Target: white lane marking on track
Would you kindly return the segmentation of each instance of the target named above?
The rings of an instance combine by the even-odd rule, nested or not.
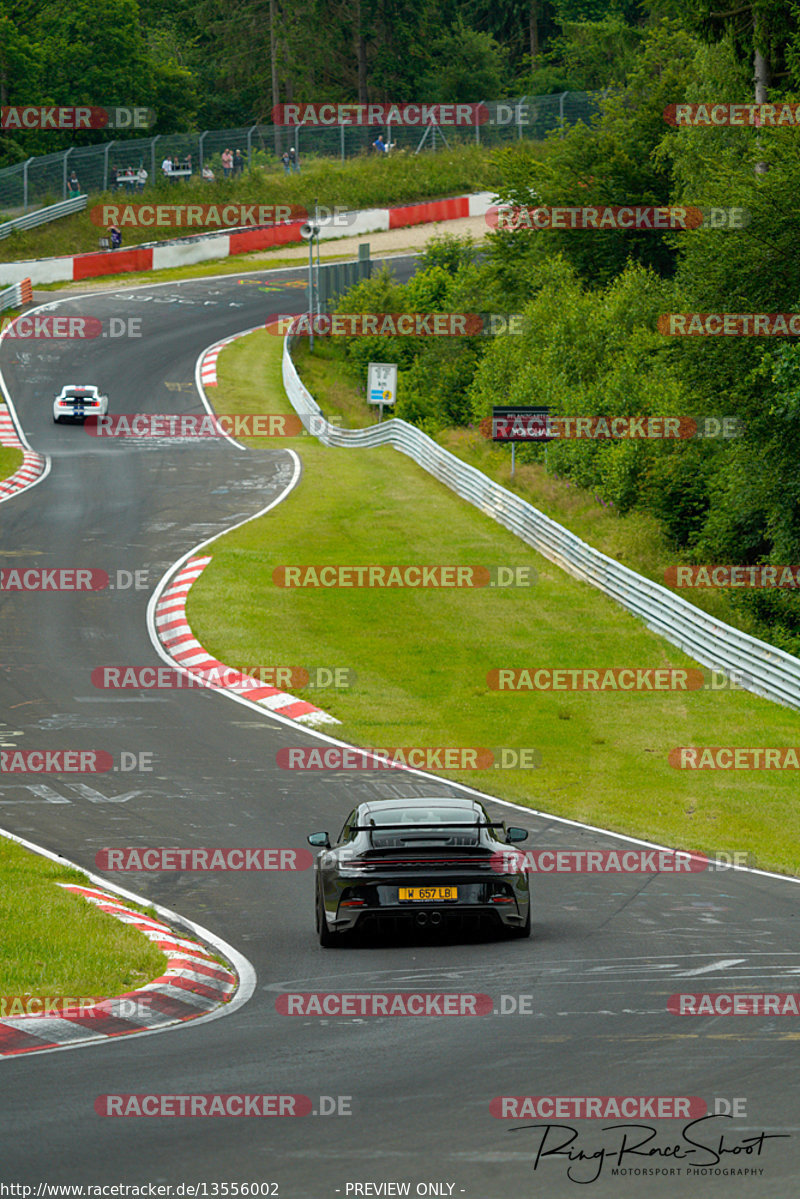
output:
[[[698,969],[680,972],[676,977],[685,978],[714,973],[732,966],[740,965],[747,960],[744,958],[737,958],[733,959],[721,959]]]

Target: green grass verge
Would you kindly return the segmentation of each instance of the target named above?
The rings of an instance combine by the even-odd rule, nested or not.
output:
[[[303,163],[300,173],[287,175],[282,171],[258,169],[238,179],[207,184],[195,178],[188,185],[167,183],[160,179],[140,194],[107,192],[89,195],[87,210],[29,230],[13,231],[3,242],[3,262],[36,259],[98,251],[98,238],[107,232],[93,223],[89,214],[97,204],[168,203],[222,204],[231,202],[312,206],[316,198],[323,205],[356,209],[397,205],[474,191],[491,190],[497,178],[489,148],[468,146],[434,154],[400,155],[383,160],[367,157],[340,162],[313,158]],[[203,231],[123,226],[122,230],[125,248]]]
[[[188,618],[195,634],[212,654],[233,667],[315,665],[349,667],[357,677],[351,690],[308,693],[308,697],[342,721],[334,735],[362,746],[535,747],[543,756],[540,769],[452,773],[449,777],[537,808],[699,852],[749,852],[753,864],[794,873],[800,866],[800,820],[792,771],[679,771],[668,766],[668,753],[679,745],[781,746],[795,743],[797,715],[745,692],[633,693],[508,693],[488,690],[486,672],[495,667],[688,667],[691,661],[598,591],[575,581],[437,482],[409,459],[393,450],[331,450],[303,437],[294,443],[302,455],[303,477],[291,495],[272,512],[213,543],[211,564],[189,593]],[[281,563],[416,563],[533,565],[539,577],[535,587],[505,590],[284,590],[273,585],[272,572]],[[281,340],[261,331],[226,348],[219,360],[215,399],[221,411],[291,412],[280,381]]]
[[[87,884],[84,873],[29,852],[14,842],[0,837],[0,920],[4,931],[0,946],[0,996],[40,995],[50,998],[111,997],[139,987],[163,973],[167,958],[140,933],[55,884],[59,882]]]
[[[439,444],[571,530],[589,544],[655,582],[665,586],[665,568],[688,561],[687,556],[672,550],[655,517],[635,511],[622,517],[598,500],[594,493],[548,473],[543,463],[518,463],[512,478],[510,446],[490,442],[475,428],[449,428],[436,435]],[[312,355],[305,338],[295,346],[294,360],[303,382],[331,415],[338,416],[346,428],[364,428],[376,422],[378,410],[365,402],[366,387],[349,366],[342,347],[335,339],[317,339]],[[734,627],[763,639],[763,628],[746,612],[731,602],[731,593],[723,589],[671,589],[678,596]]]
[[[0,446],[0,481],[8,478],[16,472],[22,464],[23,460],[23,452],[17,448],[5,447]]]

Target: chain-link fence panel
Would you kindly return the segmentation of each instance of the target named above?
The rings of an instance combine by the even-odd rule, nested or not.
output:
[[[68,198],[71,191],[95,193],[111,189],[115,174],[129,174],[143,168],[148,172],[147,186],[166,177],[161,166],[168,159],[193,175],[211,172],[215,180],[232,176],[244,170],[268,166],[281,170],[281,154],[293,146],[298,167],[304,158],[316,157],[343,160],[374,152],[373,145],[379,132],[395,153],[437,152],[471,144],[490,147],[510,144],[523,138],[539,140],[560,127],[588,120],[599,110],[600,95],[570,92],[558,95],[526,97],[514,100],[482,102],[489,118],[473,125],[390,125],[280,126],[264,125],[113,141],[37,157],[0,170],[0,212],[9,217]],[[69,186],[74,171],[79,188]],[[177,187],[184,175],[170,177]]]

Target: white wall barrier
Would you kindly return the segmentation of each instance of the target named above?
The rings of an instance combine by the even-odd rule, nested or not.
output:
[[[283,354],[283,381],[288,397],[306,428],[328,446],[360,448],[389,444],[413,459],[433,476],[575,578],[596,587],[642,620],[647,626],[706,667],[724,672],[754,694],[800,710],[800,659],[714,618],[658,583],[640,575],[588,545],[546,515],[443,448],[417,428],[397,418],[360,430],[347,430],[331,425],[299,378],[291,358],[291,337],[286,337]]]

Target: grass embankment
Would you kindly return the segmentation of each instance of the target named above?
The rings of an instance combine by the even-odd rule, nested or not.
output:
[[[16,472],[22,464],[23,460],[23,455],[22,451],[16,448],[0,446],[0,481],[7,479]],[[6,405],[0,400],[0,414],[7,412]]]
[[[30,230],[13,232],[2,242],[2,260],[8,262],[98,251],[98,239],[107,231],[92,222],[90,214],[95,205],[144,203],[221,205],[225,203],[298,205],[312,210],[315,199],[322,205],[354,209],[398,205],[475,191],[492,189],[496,180],[489,149],[471,146],[434,154],[400,155],[382,159],[364,157],[341,162],[324,159],[303,160],[300,172],[286,175],[281,168],[259,168],[238,178],[209,184],[196,177],[187,183],[167,183],[160,176],[140,193],[122,191],[90,194],[86,210]],[[138,228],[122,225],[123,248],[217,229]]]
[[[22,464],[23,460],[23,453],[19,449],[0,446],[0,481],[7,479],[16,472]]]
[[[497,692],[487,688],[487,671],[500,667],[689,667],[691,661],[602,594],[572,579],[392,449],[332,451],[304,437],[290,444],[301,452],[304,474],[298,486],[276,510],[213,543],[213,561],[189,593],[188,618],[197,637],[217,657],[234,667],[312,665],[349,667],[357,676],[351,690],[305,693],[342,722],[334,735],[362,746],[429,746],[534,747],[542,753],[540,769],[453,773],[450,777],[528,805],[679,847],[714,853],[748,851],[755,864],[794,873],[800,868],[800,822],[793,771],[678,771],[667,763],[674,746],[783,746],[797,741],[797,715],[745,692]],[[278,564],[516,564],[534,566],[539,580],[533,588],[468,590],[280,589],[271,575]],[[220,411],[290,412],[280,377],[281,340],[261,331],[225,349],[218,362],[216,401]]]
[[[516,463],[515,475],[511,475],[511,447],[488,441],[478,429],[452,428],[440,432],[435,439],[446,449],[566,527],[590,545],[646,577],[665,587],[665,568],[689,561],[688,555],[672,550],[655,517],[635,511],[622,517],[590,491],[573,485],[569,480],[549,474],[542,463]],[[343,348],[334,339],[316,340],[312,356],[304,339],[295,346],[293,358],[304,383],[329,414],[339,416],[344,427],[363,428],[377,421],[377,409],[365,403],[366,384],[359,381],[345,360]],[[763,628],[731,601],[731,592],[717,588],[671,589],[675,594],[732,626],[763,639]]]
[[[56,884],[62,882],[86,885],[87,879],[80,871],[47,860],[0,836],[0,922],[4,930],[0,946],[0,997],[35,995],[52,999],[63,997],[80,998],[111,997],[137,988],[164,972],[166,957],[141,934]]]

